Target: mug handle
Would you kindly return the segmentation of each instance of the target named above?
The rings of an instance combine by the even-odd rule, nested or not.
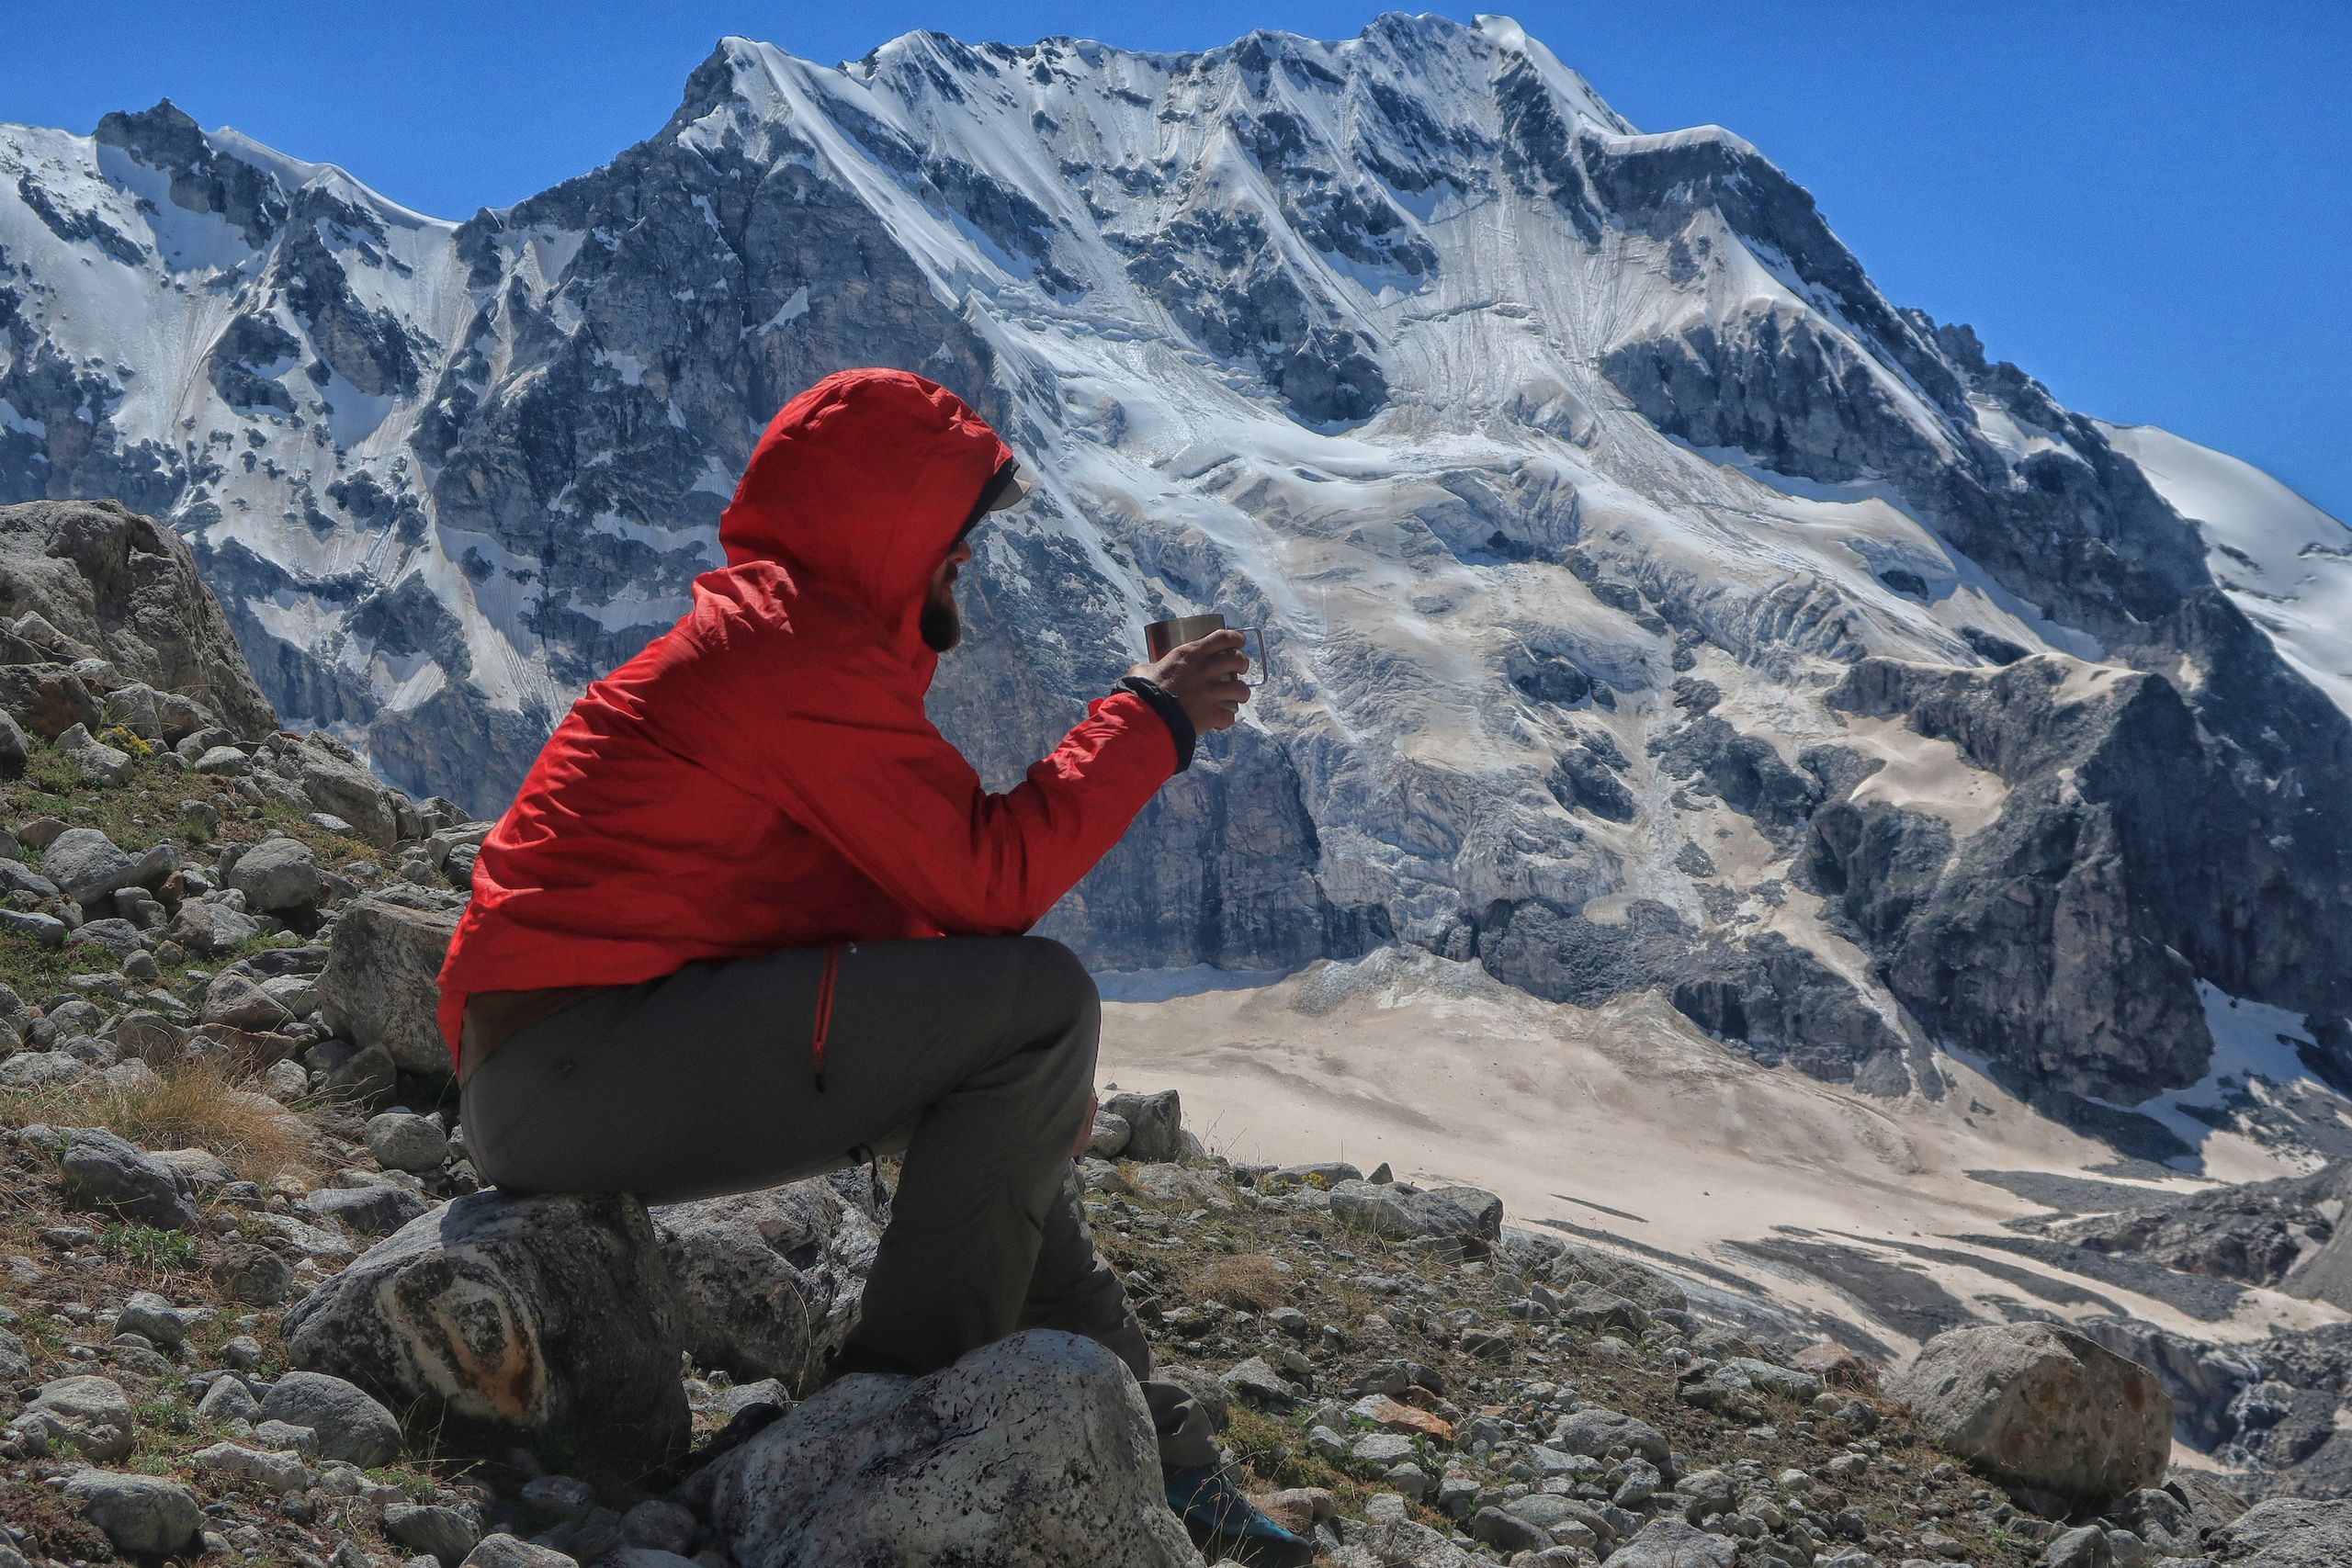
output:
[[[1254,691],[1263,687],[1269,677],[1270,668],[1267,662],[1262,628],[1258,626],[1234,627],[1244,635],[1244,655],[1249,653],[1251,638],[1255,638],[1256,653],[1253,663],[1260,672],[1257,681],[1243,680],[1245,686]]]

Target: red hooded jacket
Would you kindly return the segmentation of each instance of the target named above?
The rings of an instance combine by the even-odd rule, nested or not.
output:
[[[439,1025],[455,1058],[466,998],[475,992],[642,982],[694,963],[838,942],[1024,932],[1112,847],[1180,761],[1171,730],[1144,698],[1125,691],[1090,703],[1086,716],[1010,794],[988,794],[969,762],[927,721],[923,700],[937,660],[918,626],[926,584],[1009,449],[967,404],[933,382],[902,371],[861,368],[830,376],[784,406],[764,432],[719,526],[728,565],[696,578],[688,613],[635,658],[588,687],[540,751],[513,804],[481,846],[468,906],[440,974]]]

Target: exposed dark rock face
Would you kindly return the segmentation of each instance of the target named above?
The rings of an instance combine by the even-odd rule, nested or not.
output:
[[[2106,1107],[2203,1073],[2211,988],[2305,1015],[2312,1062],[2350,1087],[2351,724],[2287,661],[2225,570],[2227,540],[2166,504],[2128,437],[2064,409],[1973,335],[1882,297],[1804,191],[1746,141],[1713,128],[1645,136],[1509,23],[1386,16],[1339,44],[1265,32],[1191,55],[1141,55],[1060,39],[1013,49],[914,33],[835,69],[729,39],[695,71],[670,121],[602,168],[458,224],[408,213],[343,175],[199,129],[170,104],[102,121],[95,140],[0,127],[0,501],[113,496],[187,538],[270,705],[349,741],[384,779],[494,814],[577,691],[671,625],[718,554],[714,527],[761,426],[795,391],[846,365],[897,364],[966,395],[1044,481],[984,531],[964,586],[967,643],[942,665],[932,714],[1002,789],[1135,658],[1140,622],[1209,607],[1266,631],[1270,684],[1046,923],[1099,965],[1283,966],[1395,941],[1480,963],[1543,996],[1584,1003],[1654,987],[1734,1049],[1876,1092],[1935,1091],[1934,1044],[1975,1050],[2049,1107],[2150,1155],[2186,1152],[2159,1122]],[[1982,823],[1916,781],[1872,785],[1890,723],[1951,747],[2008,792]],[[51,735],[103,716],[69,649],[6,665],[9,700]]]
[[[1884,956],[1889,987],[1932,1029],[2040,1084],[2129,1101],[2202,1077],[2211,1048],[2196,980],[2306,1012],[2344,1010],[2352,910],[2344,821],[2286,795],[2252,759],[2208,731],[2165,677],[2043,656],[1991,670],[1930,667],[1873,658],[1855,666],[1830,702],[1861,716],[1902,718],[1921,735],[1951,742],[1974,765],[1999,775],[2009,790],[1997,821],[1956,848],[1915,814],[1838,802],[1815,818],[1814,867],[1866,939]]]

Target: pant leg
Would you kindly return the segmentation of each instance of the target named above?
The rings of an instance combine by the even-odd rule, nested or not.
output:
[[[1055,1328],[1092,1338],[1112,1349],[1132,1370],[1150,1410],[1163,1466],[1177,1468],[1217,1463],[1218,1455],[1207,1412],[1180,1385],[1154,1379],[1151,1352],[1117,1275],[1094,1247],[1086,1219],[1076,1167],[1065,1160],[1060,1185],[1046,1220],[1042,1247],[1020,1319],[1021,1326]]]
[[[795,949],[754,959],[689,965],[671,976],[591,998],[517,1034],[470,1076],[460,1100],[470,1148],[484,1179],[513,1190],[628,1192],[662,1202],[763,1188],[846,1164],[853,1150],[911,1130],[893,1218],[881,1241],[852,1348],[864,1366],[925,1372],[1013,1329],[1034,1271],[1047,1208],[1087,1109],[1100,1009],[1085,968],[1065,947],[1040,938],[949,938],[845,946],[835,986],[822,1090],[808,1054],[822,951]]]

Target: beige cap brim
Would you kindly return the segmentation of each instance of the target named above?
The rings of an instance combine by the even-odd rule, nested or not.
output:
[[[1020,502],[1029,491],[1030,482],[1024,472],[1016,468],[1002,493],[988,507],[988,511],[1000,511],[1008,509]]]

